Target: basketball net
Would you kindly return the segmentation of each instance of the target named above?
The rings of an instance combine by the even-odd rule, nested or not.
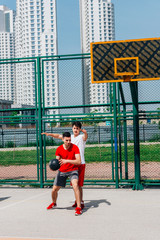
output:
[[[133,79],[135,75],[135,73],[132,73],[132,76],[131,74],[127,75],[128,74],[124,75],[118,74],[114,74],[115,77],[119,77],[124,80],[122,81],[124,82],[130,82],[132,78]]]
[[[135,75],[133,72],[133,75],[123,75],[123,81],[126,82],[130,82],[132,78],[133,79]]]

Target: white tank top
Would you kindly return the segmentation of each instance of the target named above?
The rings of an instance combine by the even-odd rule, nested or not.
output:
[[[79,135],[76,137],[73,136],[75,135],[71,135],[71,143],[72,143],[78,146],[78,147],[80,151],[81,160],[81,164],[85,164],[84,152],[85,148],[86,141],[83,140],[83,135]]]

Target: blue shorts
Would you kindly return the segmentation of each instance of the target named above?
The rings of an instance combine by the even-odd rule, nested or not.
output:
[[[54,181],[54,185],[57,186],[65,187],[66,185],[66,181],[69,176],[71,182],[73,179],[77,179],[78,181],[78,170],[73,170],[75,171],[66,172],[62,172],[58,171],[58,173]]]

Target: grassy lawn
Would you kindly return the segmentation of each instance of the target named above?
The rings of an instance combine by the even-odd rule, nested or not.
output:
[[[15,150],[11,151],[0,152],[0,166],[19,165],[23,165],[36,164],[37,162],[37,154],[36,150],[18,151]],[[92,148],[86,148],[85,151],[85,158],[87,163],[98,162],[102,162],[107,161],[105,162],[110,162],[112,161],[111,148],[109,147],[94,147]],[[149,144],[151,145],[141,145],[140,150],[140,157],[141,161],[153,161],[160,162],[160,145],[157,144],[153,145]],[[51,159],[55,157],[55,153],[56,149],[49,149],[45,152],[47,153],[46,157],[47,163]],[[128,146],[128,161],[133,161],[134,159],[134,147],[132,146]],[[122,147],[122,162],[124,159],[124,147]]]

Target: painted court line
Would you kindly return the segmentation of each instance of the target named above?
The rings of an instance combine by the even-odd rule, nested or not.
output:
[[[42,238],[20,238],[22,237],[17,238],[13,238],[9,237],[10,238],[6,237],[2,237],[4,238],[0,238],[0,240],[68,240],[66,239],[61,239],[63,238],[59,239],[54,239],[52,238],[53,239],[49,238],[44,238],[46,239]]]
[[[30,200],[41,196],[46,194],[48,193],[42,193],[44,194],[35,195],[37,196],[30,197],[26,199],[19,201],[15,203],[10,204],[6,206],[0,208],[0,210],[7,209],[5,208],[11,207],[16,205]],[[0,238],[0,240],[1,240],[1,239]]]
[[[42,238],[25,238],[17,237],[19,238],[11,237],[2,237],[1,235],[0,240],[66,240],[68,239],[58,238],[55,239],[51,238],[44,238],[46,239]]]

